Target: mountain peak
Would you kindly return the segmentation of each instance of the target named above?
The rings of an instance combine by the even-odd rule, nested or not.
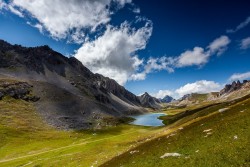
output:
[[[161,108],[160,103],[161,103],[160,100],[154,97],[153,97],[146,92],[142,95],[140,96],[139,97],[140,101],[143,107],[147,107],[155,109]]]
[[[163,98],[159,100],[163,103],[167,103],[171,102],[175,100],[174,98],[168,95],[167,95]]]

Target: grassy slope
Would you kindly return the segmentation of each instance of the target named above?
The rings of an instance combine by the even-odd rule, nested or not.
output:
[[[0,166],[79,166],[97,166],[147,141],[151,138],[155,138],[166,135],[173,132],[185,123],[188,125],[199,120],[204,115],[209,114],[213,115],[213,111],[223,108],[225,104],[208,108],[202,111],[184,118],[167,127],[157,128],[152,128],[128,125],[123,125],[116,127],[112,127],[101,130],[78,131],[59,131],[52,128],[45,124],[36,112],[32,104],[21,100],[17,100],[10,98],[4,98],[0,103]],[[161,138],[159,143],[155,142],[149,142],[142,146],[145,151],[144,155],[140,157],[141,150],[138,154],[139,163],[135,163],[134,166],[149,166],[151,164],[159,163],[159,166],[167,164],[176,163],[176,158],[172,158],[173,161],[158,159],[166,152],[177,152],[191,157],[187,160],[191,162],[196,162],[198,158],[202,158],[209,152],[203,152],[209,146],[214,146],[218,138],[221,140],[215,133],[205,139],[215,136],[214,140],[204,144],[202,130],[208,128],[214,124],[218,124],[218,127],[224,127],[220,123],[222,118],[230,118],[233,124],[235,119],[236,127],[227,126],[233,129],[227,131],[232,133],[226,141],[237,142],[239,147],[247,148],[245,143],[249,141],[249,137],[242,132],[249,131],[249,111],[245,110],[243,113],[239,113],[240,109],[250,108],[249,103],[247,106],[244,101],[244,106],[239,104],[235,116],[243,116],[241,117],[228,117],[226,114],[234,111],[226,111],[220,115],[221,118],[217,118],[217,116],[212,116],[208,124],[204,122],[204,127],[199,128],[201,123],[195,123],[176,135],[164,141],[165,137]],[[198,146],[200,149],[200,157],[196,157],[192,155],[197,149]],[[120,159],[132,163],[130,157],[126,158],[126,154]],[[232,137],[237,134],[240,140],[233,140]],[[114,158],[114,167],[118,163]],[[200,142],[196,140],[195,136],[201,139]],[[224,145],[221,145],[220,149],[224,150]],[[241,125],[245,130],[239,129]],[[179,162],[185,163],[185,159]],[[209,155],[214,152],[210,151]],[[242,156],[244,159],[245,152]],[[146,165],[141,162],[145,161]],[[238,149],[242,152],[242,148]],[[192,108],[187,109],[192,111]],[[148,153],[153,153],[153,156]],[[174,144],[168,144],[169,142]]]
[[[116,127],[111,127],[100,130],[78,131],[60,131],[46,125],[36,113],[32,103],[29,103],[22,100],[18,100],[11,98],[5,98],[0,101],[0,167],[9,166],[70,166],[89,166],[93,165],[96,166],[143,142],[149,138],[149,137],[158,132],[162,132],[163,128],[153,128],[127,125],[123,125]]]
[[[202,166],[200,167],[209,166],[250,166],[250,100],[249,98],[240,102],[231,103],[227,103],[205,109],[207,111],[201,111],[198,113],[210,113],[210,115],[206,116],[201,120],[189,125],[182,130],[180,130],[172,135],[167,135],[145,143],[125,153],[118,157],[114,158],[102,166],[121,166],[125,167],[127,166],[131,167],[136,166],[136,167],[145,166],[160,166],[164,167],[169,166]],[[179,157],[170,157],[162,159],[160,157],[166,153],[173,153],[174,151],[183,155]],[[218,109],[226,107],[230,109],[219,114]],[[211,129],[212,135],[207,135],[203,130]],[[129,152],[133,150],[140,151],[133,154]],[[174,124],[180,124],[180,122],[185,122],[184,120],[180,120]],[[197,120],[202,117],[196,117]],[[237,137],[237,139],[233,138]]]

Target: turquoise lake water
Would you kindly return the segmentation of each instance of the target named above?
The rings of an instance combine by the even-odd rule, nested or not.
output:
[[[158,119],[161,115],[162,116],[167,115],[163,113],[149,113],[151,114],[146,114],[134,116],[130,116],[135,119],[133,122],[130,123],[134,125],[149,126],[164,126],[164,123],[163,125],[162,120]]]

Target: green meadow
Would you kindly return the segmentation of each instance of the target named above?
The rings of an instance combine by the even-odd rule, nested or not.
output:
[[[240,166],[250,166],[250,139],[250,118],[249,120],[250,100],[248,96],[241,99],[230,102],[201,107],[201,106],[183,109],[177,109],[174,114],[162,118],[167,125],[163,127],[149,127],[137,126],[125,124],[114,127],[106,127],[102,129],[95,129],[79,131],[68,131],[56,129],[46,124],[36,112],[32,103],[14,99],[9,97],[6,97],[0,101],[0,166],[73,166],[139,166]],[[178,153],[182,156],[159,158],[166,153]],[[220,112],[218,111],[223,108],[227,108],[227,110]],[[208,132],[202,131],[212,129]],[[168,114],[168,109],[164,111]],[[174,113],[172,109],[170,112]]]

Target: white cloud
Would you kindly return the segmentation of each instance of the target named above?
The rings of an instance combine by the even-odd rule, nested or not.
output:
[[[22,12],[15,8],[13,4],[12,3],[8,5],[8,10],[9,10],[16,15],[20,17],[24,17],[24,14],[23,16]]]
[[[152,58],[152,57],[148,59],[147,63],[144,68],[145,68],[145,72],[148,73],[149,73],[156,70],[156,71],[165,70],[169,72],[170,73],[174,72],[174,69],[170,66],[172,66],[173,63],[174,65],[175,59],[173,57],[169,57],[163,56],[164,57],[156,58]]]
[[[22,17],[24,12],[28,12],[32,18],[38,19],[38,25],[42,25],[44,29],[48,31],[53,38],[58,39],[64,39],[73,34],[77,35],[78,34],[82,35],[83,32],[82,29],[89,29],[93,31],[99,26],[107,24],[110,20],[110,16],[112,13],[109,8],[112,2],[116,2],[117,8],[121,8],[127,3],[131,3],[131,0],[95,0],[86,0],[82,1],[78,0],[74,0],[70,1],[66,0],[14,0],[8,4],[10,11]]]
[[[178,57],[177,57],[176,61],[174,65],[175,67],[179,67],[196,66],[200,66],[206,64],[209,60],[210,57],[215,54],[219,55],[223,53],[227,48],[228,44],[230,43],[230,39],[226,36],[222,36],[218,38],[217,38],[206,47],[206,51],[204,48],[196,46],[193,50],[188,50],[184,52]]]
[[[121,9],[126,3],[131,3],[133,1],[131,0],[113,0],[119,5],[120,5]]]
[[[147,73],[143,72],[139,73],[136,73],[132,74],[129,78],[129,80],[145,80],[146,78]]]
[[[41,33],[48,32],[54,39],[67,39],[68,42],[74,42],[83,45],[76,51],[75,55],[82,63],[92,71],[114,79],[120,84],[124,84],[129,80],[144,80],[148,74],[157,71],[165,70],[171,73],[176,68],[191,66],[200,66],[205,64],[209,61],[209,57],[215,54],[221,54],[226,48],[230,41],[228,37],[224,36],[217,39],[213,42],[205,49],[200,47],[196,47],[192,50],[188,50],[176,57],[168,57],[164,56],[160,58],[150,58],[147,60],[140,59],[136,53],[138,51],[144,49],[152,33],[152,22],[144,17],[138,16],[134,22],[135,24],[139,22],[146,22],[145,26],[137,29],[132,27],[126,21],[119,27],[115,27],[108,24],[113,13],[124,6],[125,4],[130,3],[134,12],[139,13],[140,8],[137,8],[132,2],[132,0],[74,0],[70,1],[66,0],[18,0],[12,0],[7,4],[0,0],[0,7],[10,11],[22,17],[25,16],[32,20],[31,26],[36,27]],[[103,30],[103,35],[98,36],[93,40],[89,38],[88,33],[98,34]],[[110,8],[114,9],[112,12]],[[35,23],[33,19],[37,20]]]
[[[249,37],[242,39],[240,43],[240,48],[242,49],[246,49],[250,48],[250,37]]]
[[[104,34],[93,41],[88,41],[83,44],[81,48],[76,51],[75,57],[80,60],[83,64],[93,72],[98,73],[116,80],[120,84],[125,84],[127,80],[132,79],[136,79],[136,77],[132,77],[133,74],[135,74],[141,64],[142,64],[143,60],[140,60],[136,54],[136,51],[140,50],[145,49],[147,42],[151,35],[152,31],[152,21],[147,21],[144,27],[137,29],[131,28],[129,24],[125,22],[119,27],[108,26]]]
[[[243,73],[236,73],[232,75],[229,79],[231,81],[242,80],[246,79],[250,79],[250,70],[249,72]]]
[[[212,42],[210,43],[208,47],[210,55],[211,54],[215,54],[219,55],[223,54],[225,50],[226,50],[228,45],[231,41],[230,40],[227,36],[222,36],[216,39]]]
[[[216,39],[207,46],[207,50],[204,50],[204,48],[198,47],[194,47],[193,50],[188,50],[180,54],[179,56],[175,57],[169,57],[165,56],[158,58],[154,58],[150,57],[144,65],[143,71],[134,74],[129,78],[132,80],[143,80],[146,78],[147,74],[151,73],[155,71],[159,71],[164,70],[169,72],[170,73],[174,72],[175,67],[176,68],[180,68],[194,66],[201,66],[207,63],[212,55],[217,54],[217,55],[221,54],[227,49],[227,45],[230,43],[230,39],[226,36],[222,36]]]
[[[24,16],[21,11],[19,11],[16,7],[15,9],[15,5],[12,3],[10,3],[8,4],[1,0],[0,1],[0,10],[4,10],[2,9],[7,10],[8,10],[12,12],[14,14],[20,17],[24,17]]]
[[[190,51],[191,50],[186,51],[179,56],[178,59],[176,66],[179,67],[191,66],[196,65],[202,65],[208,62],[209,54],[205,52],[204,53],[204,49],[200,47],[195,47],[194,49]]]
[[[136,7],[138,8],[134,8],[133,11],[134,13],[139,14],[140,12],[140,8]]]
[[[191,83],[188,83],[185,85],[179,88],[174,91],[166,90],[159,90],[158,92],[154,93],[149,93],[153,96],[158,98],[162,98],[168,95],[176,99],[177,99],[187,94],[196,93],[207,93],[214,92],[218,91],[222,89],[223,85],[220,84],[213,81],[202,80]]]
[[[32,23],[28,21],[27,23],[26,21],[27,24],[38,29],[40,33],[44,34],[42,33],[44,33],[43,26],[40,24],[39,23],[33,24]]]
[[[248,17],[247,17],[245,21],[241,22],[235,29],[229,29],[228,28],[227,33],[234,33],[240,30],[241,29],[242,29],[247,26],[250,22],[250,16]]]
[[[158,58],[154,58],[150,57],[147,61],[145,65],[144,63],[143,71],[141,72],[136,73],[131,75],[130,80],[144,80],[146,78],[147,74],[157,71],[165,70],[169,72],[170,73],[174,72],[174,70],[172,66],[173,65],[175,60],[171,57],[166,57],[165,56]]]
[[[0,0],[0,10],[5,9],[7,5],[3,0]]]
[[[211,92],[218,91],[222,88],[222,84],[221,86],[220,84],[213,81],[201,80],[202,81],[197,81],[193,83],[189,83],[181,87],[175,91],[179,96],[180,97],[181,97],[187,94],[194,93],[207,93]]]
[[[160,90],[156,93],[150,93],[151,96],[158,98],[164,98],[167,94],[169,96],[173,96],[174,93],[172,91],[168,90]]]

